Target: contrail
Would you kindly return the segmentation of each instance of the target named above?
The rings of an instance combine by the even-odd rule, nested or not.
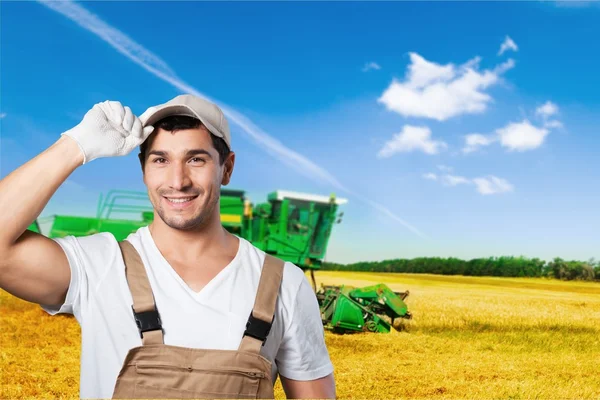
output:
[[[43,5],[65,16],[83,28],[93,33],[114,48],[120,53],[158,78],[169,83],[184,93],[190,93],[207,99],[219,105],[228,119],[237,125],[253,140],[279,161],[287,165],[299,173],[312,179],[316,179],[321,183],[328,183],[337,189],[352,195],[390,217],[419,236],[425,238],[425,235],[383,206],[356,193],[347,188],[326,170],[300,154],[287,147],[257,126],[247,117],[228,106],[202,93],[179,78],[166,62],[148,50],[77,3],[70,1],[59,1],[37,0]]]

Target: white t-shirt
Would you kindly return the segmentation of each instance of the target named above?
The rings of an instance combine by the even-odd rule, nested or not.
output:
[[[65,250],[71,269],[71,279],[65,302],[60,308],[41,305],[48,314],[67,313],[73,314],[81,326],[82,343],[81,348],[80,398],[110,398],[127,352],[142,343],[131,308],[133,301],[126,279],[124,262],[116,239],[111,233],[100,233],[89,236],[54,239]],[[145,266],[157,307],[161,317],[165,344],[176,346],[195,348],[238,350],[247,321],[253,306],[263,264],[265,253],[241,237],[238,252],[232,262],[228,265],[199,292],[194,292],[168,263],[157,248],[147,227],[143,227],[126,238],[139,253]],[[274,324],[260,353],[273,363],[272,376],[274,383],[278,373],[293,380],[311,380],[323,377],[334,371],[324,340],[324,332],[317,300],[312,288],[302,270],[292,263],[286,262],[277,303]]]

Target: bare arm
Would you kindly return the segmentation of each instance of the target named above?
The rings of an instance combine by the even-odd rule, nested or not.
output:
[[[307,381],[299,381],[286,378],[280,375],[281,382],[287,398],[292,399],[306,398],[315,399],[336,399],[336,391],[333,373],[327,376],[319,379]]]
[[[27,230],[28,226],[37,218],[55,192],[74,170],[83,163],[83,156],[76,142],[68,137],[63,136],[47,149],[11,173],[0,181],[0,266],[0,287],[18,297],[35,303],[54,305],[63,303],[69,286],[70,278],[70,270],[67,258],[60,246],[54,241],[42,235]]]
[[[44,236],[25,230],[36,219],[58,188],[77,167],[100,157],[125,156],[144,141],[153,130],[152,126],[143,126],[141,120],[134,115],[130,108],[115,101],[106,101],[94,105],[85,115],[80,124],[62,134],[60,139],[46,150],[16,170],[0,181],[0,255],[0,287],[22,299],[40,304],[54,306],[63,304],[70,284],[71,272],[67,257],[58,243]]]

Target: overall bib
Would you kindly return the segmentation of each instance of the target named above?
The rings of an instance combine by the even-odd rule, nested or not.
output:
[[[164,344],[161,322],[147,275],[139,254],[128,241],[119,242],[126,268],[126,277],[133,299],[133,311],[143,344],[129,350],[117,379],[113,398],[274,398],[273,383],[271,377],[271,362],[261,355],[260,351],[270,331],[274,318],[276,302],[283,273],[284,262],[276,257],[266,254],[253,309],[249,317],[243,337],[238,350],[218,350],[181,347]]]

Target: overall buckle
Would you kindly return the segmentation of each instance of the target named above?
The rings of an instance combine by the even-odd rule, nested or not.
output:
[[[257,318],[255,318],[251,312],[248,320],[246,325],[246,329],[243,336],[249,336],[261,341],[263,347],[269,334],[275,317],[274,315],[272,322],[267,322]]]
[[[162,326],[161,322],[160,317],[157,310],[154,310],[137,313],[136,312],[132,304],[132,308],[136,324],[140,333],[140,336],[143,340],[143,332],[158,330],[162,330]]]

